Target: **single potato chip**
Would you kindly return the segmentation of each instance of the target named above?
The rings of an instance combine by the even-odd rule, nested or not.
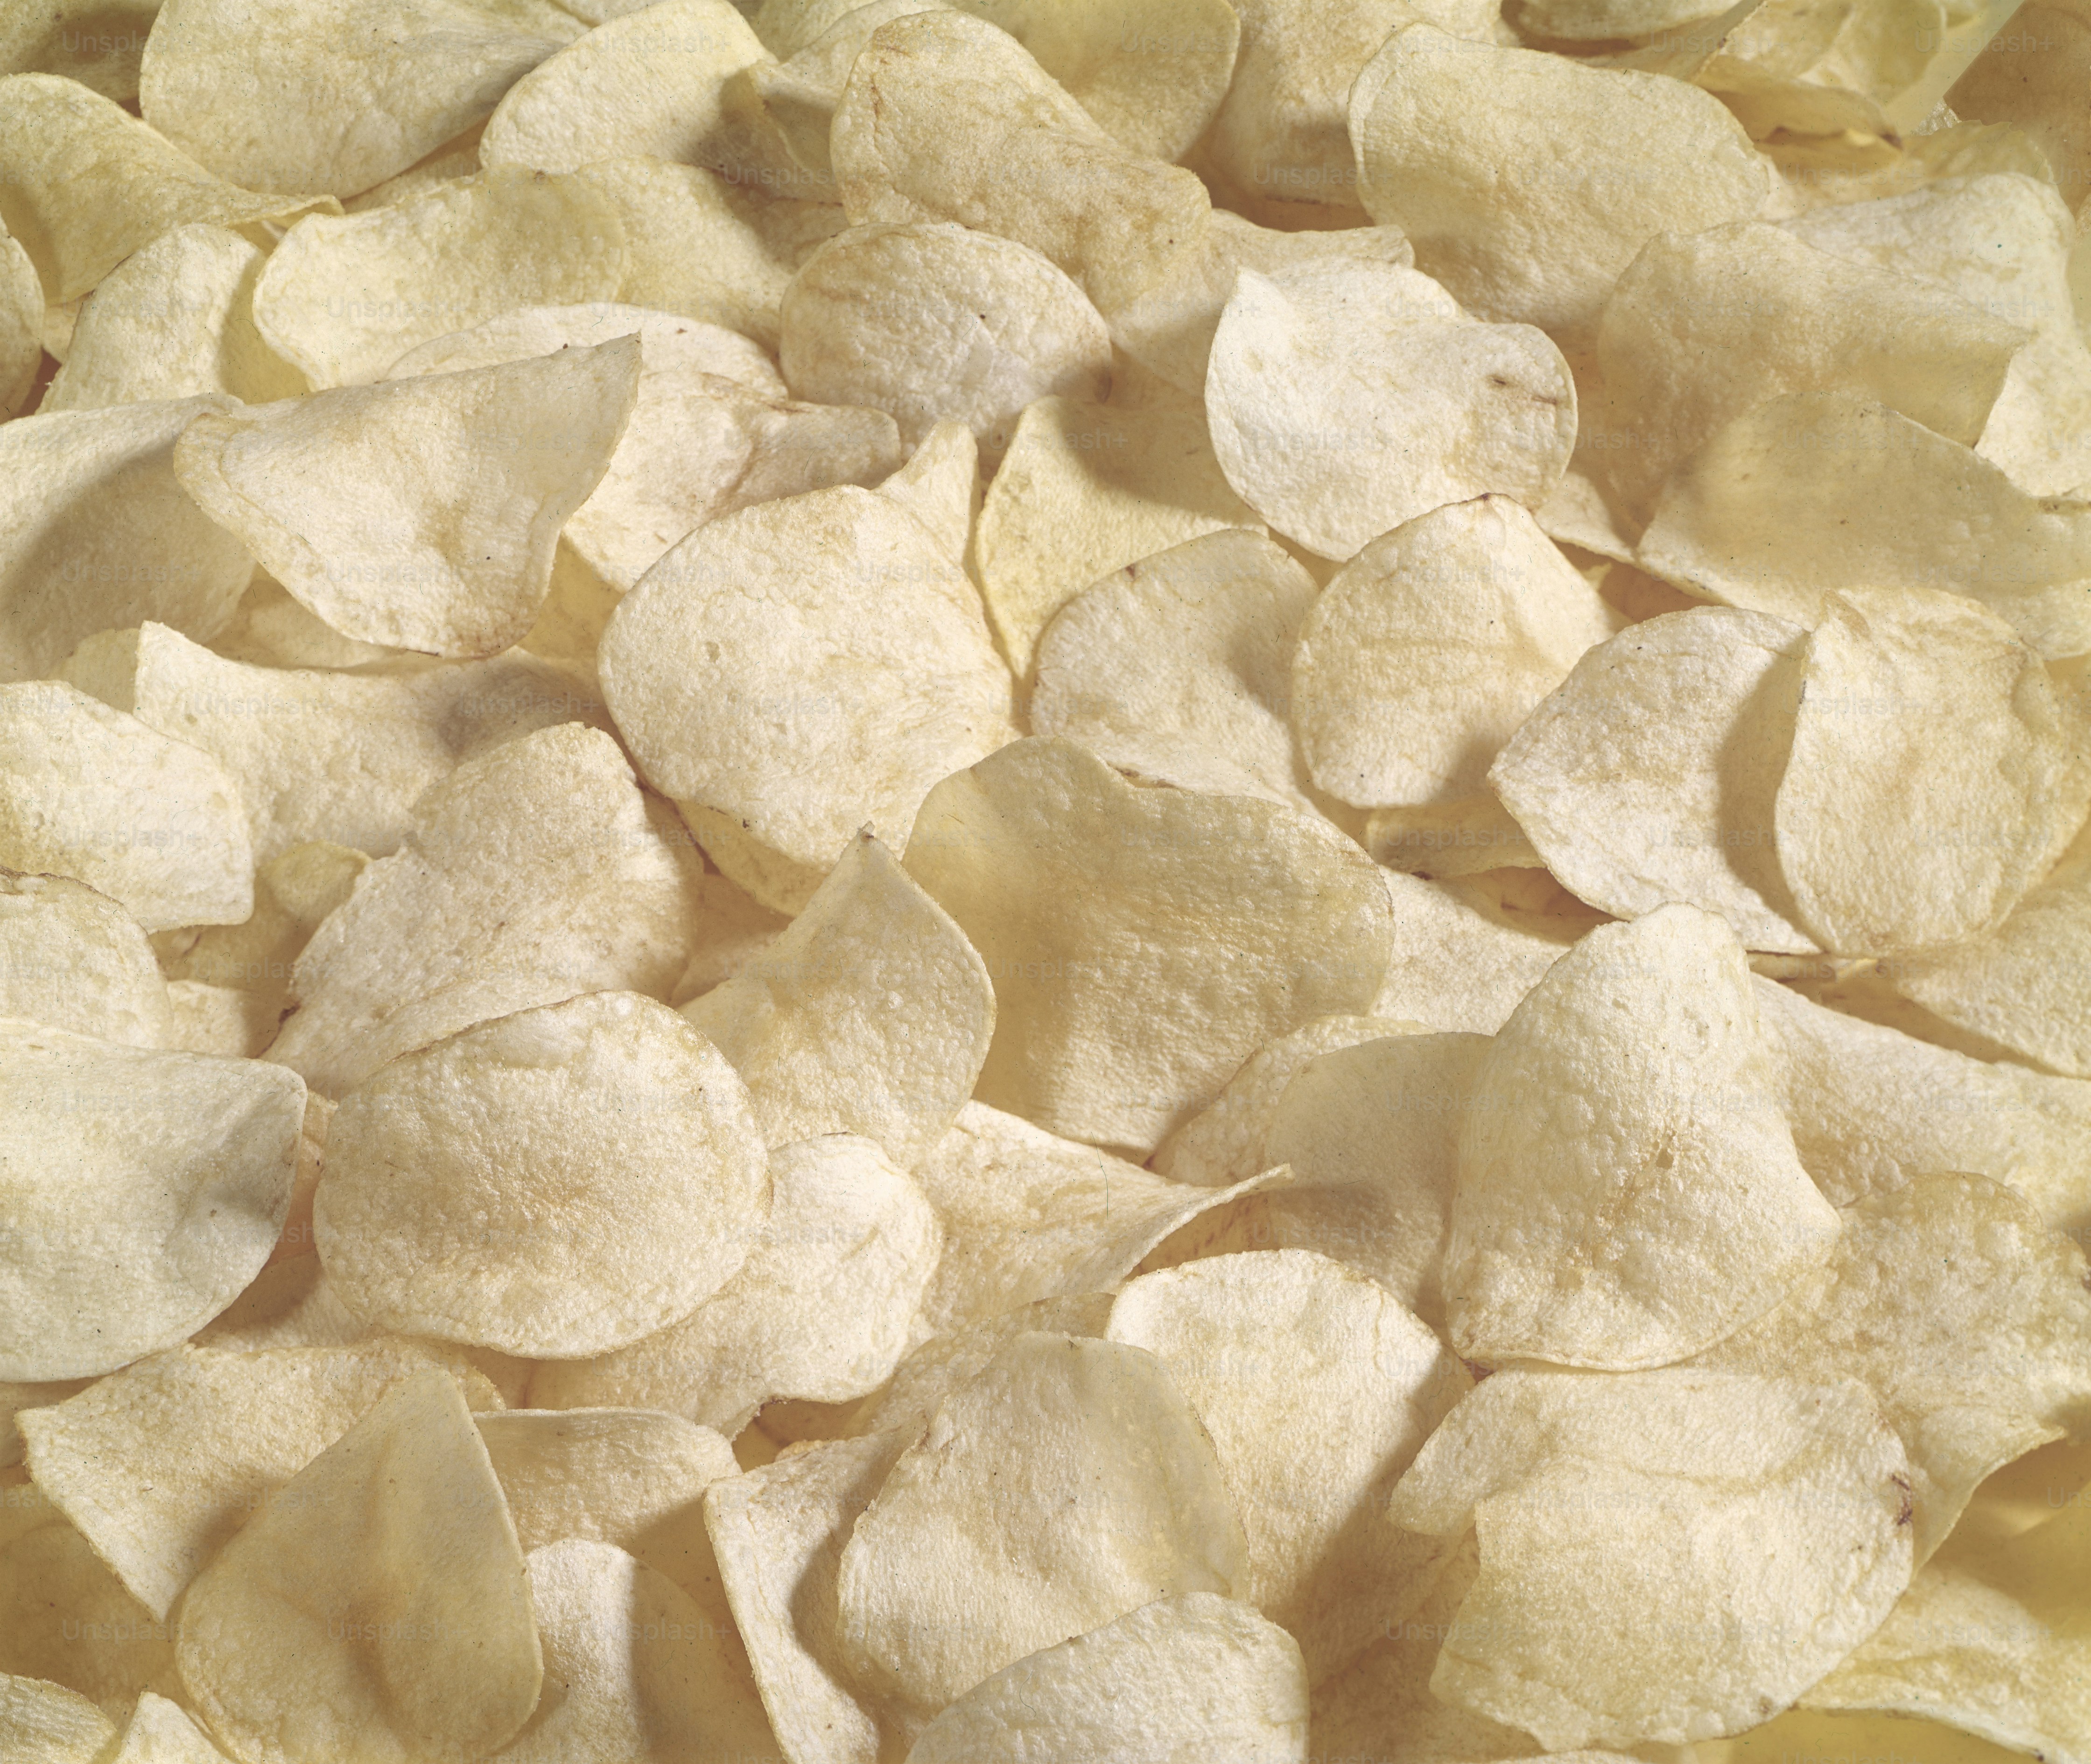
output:
[[[0,1741],[21,1764],[99,1764],[119,1736],[115,1724],[88,1697],[44,1680],[0,1673]]]
[[[146,936],[134,918],[114,900],[84,884],[53,875],[24,875],[0,869],[0,1017],[41,1024],[83,1036],[140,1048],[166,1046],[173,1025],[166,985]]]

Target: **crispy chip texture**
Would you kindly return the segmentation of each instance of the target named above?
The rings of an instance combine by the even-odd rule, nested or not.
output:
[[[138,1047],[166,1046],[172,1024],[166,988],[149,942],[136,921],[114,901],[84,884],[53,875],[22,875],[0,869],[0,1016],[42,1024],[80,1035]]]
[[[1662,1365],[1706,1348],[1764,1313],[1834,1246],[1839,1221],[1800,1164],[1777,1097],[1777,1069],[1761,1035],[1742,951],[1722,922],[1690,906],[1665,906],[1634,923],[1594,930],[1550,971],[1496,1037],[1466,1106],[1444,1277],[1451,1337],[1464,1356],[1486,1361],[1519,1356],[1619,1371]]]
[[[89,1698],[48,1681],[26,1676],[0,1673],[0,1740],[21,1764],[98,1764],[119,1735],[114,1724]]]
[[[1013,1663],[968,1692],[926,1727],[908,1755],[908,1764],[1015,1764],[1046,1757],[1069,1764],[1100,1764],[1139,1749],[1183,1747],[1236,1764],[1304,1764],[1308,1755],[1306,1682],[1296,1645],[1283,1629],[1259,1618],[1249,1607],[1208,1593],[1193,1592],[1153,1602],[1089,1632]]]
[[[121,1736],[121,1744],[108,1764],[228,1764],[228,1761],[179,1704],[148,1690],[140,1696]]]
[[[301,1764],[344,1758],[463,1761],[485,1755],[510,1739],[531,1715],[544,1673],[522,1553],[491,1465],[456,1385],[446,1373],[431,1369],[408,1376],[268,1500],[191,1585],[179,1615],[175,1650],[183,1684],[213,1732],[254,1764]]]
[[[1909,1485],[1902,1449],[1863,1385],[1675,1370],[1603,1378],[1510,1369],[1481,1382],[1425,1444],[1395,1492],[1390,1512],[1397,1523],[1444,1538],[1477,1529],[1481,1572],[1460,1605],[1430,1680],[1438,1697],[1533,1733],[1549,1749],[1709,1738],[1752,1725],[1795,1697],[1876,1628],[1910,1580]]]
[[[976,1096],[1066,1136],[1147,1150],[1215,1094],[1240,1062],[1261,1044],[1317,1016],[1367,1007],[1386,970],[1390,917],[1386,895],[1370,861],[1319,818],[1261,800],[1136,787],[1072,744],[1030,739],[938,785],[924,804],[906,854],[908,870],[952,917],[985,960],[998,1002],[996,1030]]]
[[[677,1321],[722,1286],[749,1253],[768,1211],[765,1149],[743,1087],[716,1050],[663,1005],[632,993],[596,993],[498,1019],[390,1062],[343,1098],[329,1131],[326,1169],[313,1203],[316,1244],[331,1282],[350,1310],[382,1326],[537,1357],[577,1358],[627,1344]]]
[[[45,306],[35,265],[21,244],[6,234],[4,222],[0,222],[0,421],[14,416],[28,399],[41,367]]]
[[[931,1716],[1000,1668],[1158,1599],[1195,1592],[1240,1597],[1248,1577],[1244,1545],[1211,1443],[1161,1362],[1140,1348],[1032,1332],[1013,1339],[975,1381],[946,1400],[922,1438],[899,1458],[843,1550],[836,1592],[842,1641],[851,1669],[864,1685],[912,1714]]]
[[[246,412],[197,418],[175,446],[175,474],[205,511],[239,537],[292,595],[345,636],[454,658],[492,656],[528,634],[548,591],[558,532],[601,482],[632,412],[640,374],[640,345],[623,339],[538,359],[338,390]]]
[[[1330,257],[1290,265],[1267,276],[1242,270],[1214,338],[1205,388],[1215,455],[1233,488],[1273,526],[1319,557],[1352,558],[1373,537],[1446,504],[1497,492],[1537,507],[1565,472],[1576,432],[1576,395],[1565,360],[1548,338],[1529,326],[1474,323],[1430,278],[1395,265]]]

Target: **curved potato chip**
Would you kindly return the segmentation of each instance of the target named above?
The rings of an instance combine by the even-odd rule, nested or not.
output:
[[[731,1438],[765,1404],[778,1398],[838,1403],[866,1395],[884,1382],[900,1359],[937,1262],[941,1238],[936,1216],[919,1187],[867,1139],[832,1134],[780,1147],[771,1154],[772,1212],[740,1270],[690,1314],[645,1339],[594,1360],[541,1365],[529,1389],[532,1402],[557,1409],[621,1402],[686,1416]]]
[[[0,24],[0,72],[52,72],[76,80],[102,95],[122,101],[137,97],[139,63],[157,6],[157,0],[54,0],[53,4],[15,13]]]
[[[1265,801],[1132,786],[1080,747],[1033,738],[941,783],[924,803],[905,856],[909,871],[956,921],[985,960],[998,999],[996,1031],[975,1095],[1063,1136],[1148,1150],[1207,1101],[1255,1048],[1318,1016],[1367,1008],[1385,973],[1390,918],[1385,890],[1365,855],[1320,818]]]
[[[522,166],[552,173],[570,172],[598,161],[642,155],[726,170],[739,167],[739,145],[724,126],[721,89],[732,74],[769,54],[730,0],[660,0],[600,24],[515,83],[494,111],[481,136],[480,157],[485,166]]]
[[[1214,453],[1231,486],[1276,528],[1321,557],[1350,559],[1374,537],[1444,505],[1496,492],[1538,507],[1565,472],[1576,432],[1576,394],[1565,360],[1544,334],[1531,327],[1468,321],[1435,282],[1395,265],[1326,258],[1288,266],[1268,277],[1242,270],[1214,339],[1205,386]]]
[[[1830,596],[1826,615],[1800,649],[1801,687],[1786,773],[1778,787],[1774,815],[1778,857],[1801,923],[1830,951],[1879,955],[1964,941],[1997,929],[2020,897],[2050,869],[2084,822],[2091,784],[2046,666],[2000,617],[1960,596],[1925,591],[1854,589]]]
[[[1662,232],[1691,233],[1755,216],[1771,191],[1774,173],[1718,99],[1663,75],[1578,66],[1565,57],[1467,41],[1421,21],[1395,30],[1357,78],[1350,94],[1349,123],[1364,205],[1377,222],[1399,226],[1410,239],[1419,268],[1441,279],[1464,308],[1489,321],[1538,325],[1569,347],[1588,344],[1610,289],[1649,239]]]
[[[1622,918],[1634,917],[1680,901],[1722,917],[1748,949],[1800,953],[1813,951],[1779,867],[1774,806],[1789,755],[1807,634],[1799,627],[1761,613],[1703,606],[1637,623],[1589,652],[1511,737],[1488,771],[1488,781],[1550,870],[1580,898]]]
[[[615,743],[601,732],[570,724],[528,734],[472,757],[424,796],[403,849],[364,870],[350,899],[326,919],[297,960],[291,990],[300,1004],[269,1052],[271,1059],[308,1073],[321,1093],[338,1096],[394,1056],[426,1046],[480,1021],[593,991],[623,990],[664,995],[686,962],[698,878],[687,836],[664,807],[643,796]]]
[[[785,158],[807,182],[832,188],[830,140],[834,112],[839,103],[851,67],[877,28],[895,17],[943,7],[946,0],[869,0],[870,3],[807,6],[786,24],[773,7],[753,17],[758,36],[787,59],[757,61],[739,71],[726,84],[723,101],[729,117],[766,148],[765,158]]]
[[[144,1692],[178,1693],[169,1628],[129,1594],[75,1529],[62,1518],[54,1518],[0,1546],[0,1674],[15,1674],[63,1684],[114,1713],[127,1707]]]
[[[1391,870],[1434,880],[1454,880],[1503,870],[1544,868],[1543,861],[1524,832],[1494,794],[1485,791],[1429,804],[1379,809],[1368,816],[1363,843],[1377,861]]]
[[[1503,1027],[1475,1078],[1477,1095],[1517,1102],[1467,1111],[1443,1275],[1452,1341],[1469,1360],[1527,1358],[1618,1371],[1664,1365],[1709,1347],[1768,1311],[1835,1246],[1839,1218],[1801,1167],[1777,1095],[1778,1071],[1761,1037],[1742,951],[1722,921],[1691,907],[1672,904],[1628,925],[1598,928],[1559,961]]]
[[[21,244],[6,235],[3,223],[0,223],[0,420],[13,416],[28,399],[41,367],[45,301],[34,263]]]
[[[321,389],[373,382],[411,348],[520,308],[619,299],[627,256],[624,228],[614,203],[588,179],[541,176],[521,168],[495,167],[477,176],[434,188],[382,209],[341,217],[316,216],[290,231],[270,255],[252,289],[253,319],[265,341]]]
[[[387,379],[485,367],[556,353],[565,348],[598,345],[622,337],[638,336],[647,369],[671,366],[739,382],[752,391],[784,395],[785,384],[766,351],[731,329],[620,302],[594,302],[580,305],[529,307],[507,312],[460,332],[431,340],[404,354],[386,371]]]
[[[1297,1645],[1283,1629],[1259,1618],[1249,1607],[1205,1592],[1192,1592],[1147,1605],[1079,1637],[1015,1662],[969,1690],[928,1725],[908,1754],[908,1764],[1020,1764],[1043,1757],[1075,1764],[1171,1747],[1240,1764],[1308,1764],[1308,1691]]]
[[[1500,869],[1436,883],[1383,868],[1380,874],[1390,896],[1395,918],[1394,946],[1386,974],[1371,1011],[1433,1031],[1494,1033],[1565,951],[1605,917],[1570,896],[1546,873]],[[1504,886],[1507,878],[1534,883],[1538,898],[1520,898],[1517,889]]]
[[[1310,1683],[1325,1680],[1416,1607],[1442,1566],[1447,1546],[1399,1531],[1385,1516],[1395,1481],[1472,1381],[1434,1334],[1377,1283],[1308,1251],[1283,1249],[1218,1256],[1132,1280],[1114,1301],[1105,1339],[1146,1349],[1159,1356],[1211,1437],[1248,1543],[1248,1602],[1291,1634],[1302,1650]]]
[[[1314,782],[1340,800],[1360,806],[1429,802],[1477,791],[1495,754],[1583,654],[1610,636],[1616,623],[1608,608],[1515,500],[1494,495],[1436,508],[1375,538],[1334,576],[1307,615],[1292,660],[1293,718]]]
[[[847,849],[798,918],[731,978],[682,1008],[683,1016],[731,1061],[748,1087],[751,1102],[765,1137],[773,1145],[831,1133],[861,1134],[878,1142],[902,1167],[911,1167],[956,1120],[985,1061],[994,1021],[994,994],[985,966],[956,925],[875,838],[862,835]]]
[[[173,1024],[166,1046],[174,1050],[236,1059],[256,1058],[264,1052],[276,1033],[280,1014],[257,995],[247,991],[192,980],[170,981],[168,989]]]
[[[166,1046],[172,1024],[166,984],[149,942],[136,921],[115,902],[84,884],[58,876],[19,874],[0,869],[0,1017],[42,1024],[76,1034],[138,1047]]]
[[[1246,1551],[1211,1443],[1160,1361],[1136,1347],[1034,1333],[1016,1337],[977,1379],[946,1400],[922,1438],[899,1456],[842,1551],[836,1592],[843,1652],[857,1680],[910,1716],[930,1717],[1002,1667],[1161,1598],[1194,1592],[1240,1598],[1248,1579]]]
[[[385,1327],[537,1357],[577,1358],[631,1343],[682,1318],[724,1284],[749,1254],[769,1208],[763,1146],[744,1089],[718,1051],[664,1006],[630,993],[597,993],[494,1020],[392,1061],[343,1098],[331,1126],[313,1213],[317,1247],[330,1281],[351,1311]]]
[[[149,1691],[141,1693],[123,1730],[120,1745],[107,1764],[231,1764],[179,1704]]]
[[[943,419],[965,423],[991,457],[999,459],[1024,408],[1048,395],[1101,401],[1110,390],[1110,341],[1102,319],[1078,287],[1040,253],[1013,241],[944,222],[856,226],[821,245],[799,270],[782,301],[780,364],[795,395],[830,404],[868,406],[888,412],[900,426],[902,444],[912,449]]]
[[[448,656],[491,656],[527,634],[547,593],[558,532],[601,482],[632,412],[640,374],[640,344],[628,339],[489,368],[344,388],[236,414],[197,418],[175,447],[175,474],[201,507],[241,539],[291,593],[345,636]]]
[[[2075,100],[2085,68],[2091,66],[2091,21],[2067,3],[2037,3],[2013,14],[2011,31],[1992,41],[1957,79],[1945,97],[1957,115],[1987,123],[2014,124],[2034,142],[2056,184],[2076,196],[2071,206],[2080,210],[2087,172],[2091,172],[2091,136],[2086,136]]]
[[[536,1704],[544,1673],[523,1556],[491,1465],[456,1385],[446,1373],[429,1369],[403,1379],[270,1498],[190,1585],[179,1617],[175,1652],[184,1687],[212,1731],[253,1764],[324,1764],[348,1757],[473,1758],[496,1749],[522,1728]]]
[[[1037,1300],[1018,1309],[954,1324],[929,1337],[904,1357],[886,1387],[860,1404],[849,1425],[853,1436],[898,1434],[902,1444],[919,1438],[944,1400],[982,1372],[1007,1343],[1027,1331],[1101,1339],[1114,1299],[1110,1291],[1099,1291]]]
[[[714,861],[764,904],[787,912],[801,908],[853,835],[865,825],[897,844],[933,783],[1011,740],[1009,675],[989,643],[976,590],[920,523],[892,502],[858,488],[832,488],[741,510],[700,528],[673,548],[620,604],[604,635],[599,663],[607,703],[650,782],[675,799],[710,812],[693,826],[710,850],[712,819],[731,823],[774,864],[758,871],[722,841]]]
[[[0,516],[0,680],[32,679],[51,674],[76,644],[98,631],[156,619],[204,642],[226,627],[253,573],[253,560],[242,544],[201,513],[176,479],[171,460],[179,436],[200,415],[230,409],[229,398],[209,395],[95,411],[26,416],[0,424],[0,472],[11,490]]]
[[[981,502],[979,447],[970,429],[955,421],[941,421],[934,425],[899,468],[876,486],[879,493],[899,502],[930,529],[947,555],[964,565],[969,554],[972,530]]]
[[[115,1724],[88,1698],[48,1681],[0,1673],[0,1742],[19,1764],[99,1764],[119,1736]]]

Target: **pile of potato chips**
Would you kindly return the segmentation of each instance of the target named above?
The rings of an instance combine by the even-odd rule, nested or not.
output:
[[[0,1764],[1947,1764],[2091,1757],[2091,0],[18,0],[0,28]]]

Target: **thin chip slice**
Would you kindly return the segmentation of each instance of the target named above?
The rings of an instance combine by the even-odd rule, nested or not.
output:
[[[1033,1333],[1014,1339],[974,1382],[946,1400],[922,1438],[899,1456],[843,1551],[836,1590],[843,1650],[856,1679],[908,1716],[929,1718],[1000,1668],[1158,1599],[1195,1592],[1240,1598],[1248,1580],[1246,1550],[1211,1443],[1160,1361],[1136,1347]]]
[[[627,338],[536,360],[339,390],[239,413],[198,418],[175,447],[175,473],[205,512],[238,536],[286,589],[336,629],[353,638],[453,657],[492,656],[527,634],[547,595],[558,532],[601,482],[632,412],[640,373],[640,345]]]
[[[0,1546],[0,1674],[14,1674],[64,1684],[114,1713],[129,1706],[144,1690],[178,1693],[169,1629],[131,1595],[71,1525],[54,1516]]]
[[[1047,1757],[1063,1764],[1102,1764],[1136,1749],[1184,1748],[1235,1764],[1306,1764],[1308,1755],[1307,1686],[1297,1645],[1282,1628],[1258,1617],[1250,1607],[1208,1593],[1194,1592],[1151,1603],[1089,1632],[1008,1665],[965,1693],[926,1727],[908,1755],[908,1764],[1017,1764]]]
[[[1274,527],[1320,557],[1347,559],[1373,537],[1444,505],[1496,492],[1538,507],[1565,472],[1576,433],[1576,395],[1567,363],[1549,338],[1529,326],[1475,323],[1429,277],[1391,265],[1331,258],[1305,261],[1265,276],[1243,270],[1214,338],[1205,388],[1214,451],[1231,485]]]
[[[1777,1096],[1778,1070],[1761,1037],[1742,951],[1722,921],[1688,906],[1666,906],[1634,922],[1594,930],[1551,969],[1498,1033],[1475,1080],[1478,1094],[1519,1098],[1520,1107],[1470,1110],[1464,1119],[1444,1278],[1451,1338],[1464,1356],[1487,1362],[1521,1357],[1617,1371],[1662,1365],[1705,1348],[1760,1317],[1834,1249],[1839,1220],[1800,1162]]]
[[[522,1554],[490,1463],[455,1381],[432,1369],[409,1375],[268,1500],[189,1587],[179,1617],[176,1652],[183,1685],[212,1730],[253,1764],[316,1764],[345,1758],[483,1757],[515,1736],[534,1709],[544,1671]]]
[[[732,330],[627,303],[593,302],[579,305],[529,307],[512,310],[455,334],[433,339],[403,355],[386,373],[386,379],[457,371],[550,355],[568,347],[592,347],[625,336],[639,336],[648,371],[670,366],[740,382],[752,390],[782,395],[785,385],[770,356],[762,347]]]
[[[632,993],[595,993],[492,1020],[390,1063],[344,1098],[332,1123],[313,1214],[317,1252],[348,1309],[383,1327],[535,1357],[578,1358],[636,1342],[685,1316],[726,1282],[750,1253],[769,1210],[764,1146],[744,1089],[717,1050],[663,1005]]]
[[[179,1703],[149,1691],[140,1694],[121,1736],[121,1744],[107,1764],[231,1764]]]
[[[53,875],[23,875],[0,869],[0,1016],[38,1023],[81,1035],[138,1047],[166,1046],[172,1023],[166,987],[149,942],[135,920],[113,900],[82,883]]]
[[[0,1673],[0,1742],[19,1764],[99,1764],[119,1736],[115,1724],[88,1698],[57,1684],[32,1678]]]
[[[1763,613],[1703,606],[1637,623],[1589,653],[1513,735],[1490,769],[1487,779],[1551,871],[1580,898],[1620,917],[1636,917],[1666,903],[1684,902],[1722,917],[1748,949],[1804,954],[1813,949],[1779,867],[1774,807],[1791,744],[1806,632]]]
[[[1438,883],[1382,869],[1394,913],[1395,938],[1387,972],[1372,1011],[1435,1031],[1494,1033],[1564,952],[1605,917],[1570,896],[1543,871],[1495,870]]]
[[[876,486],[879,493],[898,502],[929,528],[947,555],[964,564],[970,551],[972,528],[981,504],[980,449],[970,429],[961,424],[948,421],[935,423],[903,466]]]
[[[1448,1539],[1478,1529],[1481,1572],[1459,1607],[1430,1680],[1436,1696],[1534,1735],[1546,1749],[1710,1738],[1751,1726],[1794,1699],[1880,1624],[1911,1577],[1909,1486],[1903,1453],[1865,1387],[1676,1369],[1601,1378],[1510,1369],[1480,1383],[1425,1446],[1395,1492],[1390,1513],[1401,1525]]]

